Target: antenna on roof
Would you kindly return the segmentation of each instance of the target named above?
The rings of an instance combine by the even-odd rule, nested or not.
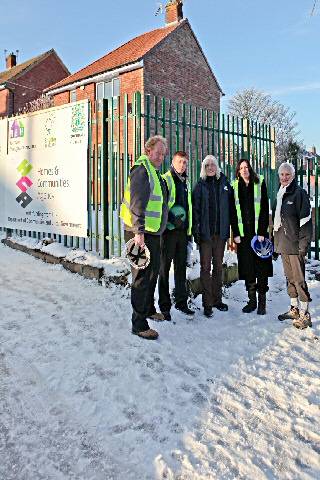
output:
[[[316,8],[316,5],[318,0],[314,0],[313,6],[311,11],[310,16],[313,16],[315,12]]]
[[[158,7],[155,13],[155,16],[159,16],[158,15],[163,13],[163,4],[161,3],[156,4],[158,5]]]

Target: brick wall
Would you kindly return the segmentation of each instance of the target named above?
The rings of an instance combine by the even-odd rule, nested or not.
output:
[[[27,87],[31,87],[30,89],[18,86],[15,86],[14,101],[14,111],[15,113],[27,103],[40,96],[43,89],[59,81],[66,77],[68,73],[54,53],[52,53],[38,64],[28,71],[19,76],[19,77],[13,81]]]
[[[12,113],[12,109],[10,108],[10,104],[13,102],[10,102],[10,97],[12,97],[12,95],[8,89],[5,89],[0,91],[0,117],[3,116],[9,115]]]
[[[67,91],[55,95],[54,98],[54,104],[55,106],[59,106],[64,104],[69,103],[69,98],[70,94],[69,91]]]
[[[145,93],[161,96],[173,100],[186,103],[216,111],[220,111],[220,90],[196,41],[189,25],[186,23],[175,31],[151,52],[144,58],[144,83]]]

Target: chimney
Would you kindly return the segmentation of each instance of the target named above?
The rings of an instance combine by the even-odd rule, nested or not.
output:
[[[6,67],[7,69],[11,69],[12,67],[16,66],[16,56],[12,51],[6,58]]]
[[[183,19],[183,9],[182,11],[183,0],[169,0],[167,4],[166,5],[166,16],[165,21],[166,19],[166,25],[179,22]]]
[[[313,146],[311,148],[311,153],[314,155],[316,155],[317,151],[316,153],[316,148],[317,147]]]

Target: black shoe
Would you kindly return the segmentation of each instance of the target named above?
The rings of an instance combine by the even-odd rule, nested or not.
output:
[[[279,315],[278,318],[279,321],[291,320],[298,319],[299,317],[299,308],[294,306],[291,306],[289,311]]]
[[[208,318],[214,317],[212,316],[214,315],[213,308],[211,307],[204,307],[204,315]]]
[[[179,311],[187,315],[194,315],[195,312],[192,310],[186,305],[181,305],[183,306],[177,305],[175,305],[175,308]]]
[[[265,315],[266,313],[266,294],[264,293],[259,293],[258,296],[258,305],[257,314],[260,315]]]
[[[222,302],[220,302],[218,303],[214,305],[213,304],[213,308],[215,308],[219,310],[220,311],[228,311],[228,305]]]
[[[164,320],[169,321],[171,321],[172,320],[171,315],[169,311],[164,311],[166,312],[162,312],[162,314],[164,318]]]
[[[246,306],[244,308],[243,306],[242,312],[245,313],[250,313],[257,309],[257,304],[256,300],[250,299]]]

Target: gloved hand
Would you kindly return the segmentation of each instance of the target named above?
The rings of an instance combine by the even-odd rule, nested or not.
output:
[[[272,258],[275,262],[278,258],[279,256],[279,254],[275,252],[274,253],[273,251]]]
[[[172,222],[176,229],[180,229],[182,228],[184,223],[182,219],[183,215],[179,216],[174,217],[173,222]]]

